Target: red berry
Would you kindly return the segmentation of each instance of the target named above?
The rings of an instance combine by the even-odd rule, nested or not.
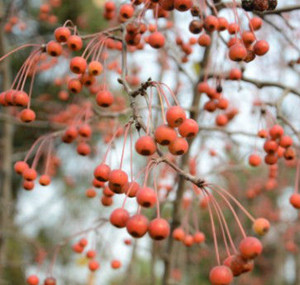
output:
[[[162,48],[165,44],[165,38],[163,34],[159,32],[155,32],[151,34],[148,39],[148,42],[150,46],[156,49]]]
[[[81,238],[79,241],[79,245],[83,247],[87,246],[88,242],[89,241],[85,238]]]
[[[259,218],[255,220],[253,224],[253,229],[255,233],[261,236],[265,235],[268,232],[270,228],[270,224],[268,220],[263,218]]]
[[[152,188],[146,187],[141,187],[137,193],[136,197],[138,204],[146,208],[150,208],[154,206],[157,200],[157,196],[155,192]]]
[[[27,93],[23,91],[19,91],[14,94],[14,98],[13,101],[16,106],[26,107],[28,105],[29,101],[29,97]]]
[[[204,21],[204,27],[207,31],[212,32],[216,30],[218,30],[219,24],[218,18],[212,15],[210,15],[206,17]]]
[[[299,209],[300,209],[300,194],[298,193],[293,193],[295,194],[291,195],[290,200],[289,198],[290,203],[294,208]]]
[[[261,56],[265,55],[269,50],[269,46],[268,42],[264,40],[259,40],[261,41],[257,41],[254,46],[254,52],[256,55]]]
[[[60,43],[59,43],[55,41],[50,41],[47,45],[46,47],[47,51],[47,52],[49,55],[54,57],[59,56],[62,54],[63,49]]]
[[[263,248],[261,243],[257,238],[253,237],[246,237],[240,242],[239,249],[242,256],[246,259],[253,259],[262,253]]]
[[[31,122],[35,120],[36,116],[34,111],[30,109],[25,109],[21,111],[20,116],[21,121],[27,123]]]
[[[279,143],[281,147],[286,148],[287,148],[293,145],[293,139],[289,136],[283,136],[280,138],[280,142]]]
[[[93,272],[98,270],[100,266],[98,262],[95,260],[90,260],[88,264],[88,266],[91,272],[92,270]]]
[[[196,136],[199,130],[199,129],[198,125],[196,121],[192,119],[186,119],[179,127],[178,129],[181,136],[184,137],[192,137]]]
[[[148,219],[144,216],[140,214],[138,214],[133,216],[128,220],[128,221],[126,225],[127,230],[130,235],[136,238],[140,238],[144,236],[148,230]]]
[[[222,266],[215,266],[215,267],[211,269],[209,276],[210,281],[212,285],[227,285],[231,283],[233,279],[233,275],[231,270],[226,266],[220,265]]]
[[[119,12],[121,17],[125,19],[128,19],[132,17],[134,13],[134,7],[130,4],[123,4],[120,8],[120,12]]]
[[[272,126],[272,127],[269,131],[269,133],[272,139],[274,139],[274,140],[281,137],[281,135],[282,137],[284,133],[284,129],[281,126],[276,124],[277,125]]]
[[[33,190],[34,186],[34,182],[32,181],[25,180],[24,182],[23,180],[23,188],[28,191]]]
[[[127,187],[125,192],[128,196],[129,197],[136,197],[136,195],[140,188],[140,186],[137,182],[133,181],[133,182],[128,183],[128,187]]]
[[[26,168],[28,169],[25,169],[23,173],[23,177],[25,180],[32,181],[36,179],[37,177],[37,173],[35,169],[31,168]]]
[[[88,259],[92,259],[96,257],[96,251],[94,250],[88,250],[86,254],[86,256]]]
[[[78,243],[77,243],[73,245],[72,248],[74,252],[78,253],[82,253],[84,251],[84,247],[82,246]]]
[[[101,163],[103,164],[98,165],[94,171],[94,175],[97,180],[104,182],[108,181],[111,170],[109,166],[107,164]]]
[[[205,237],[204,233],[198,231],[198,232],[195,233],[193,237],[194,238],[194,242],[199,244],[204,242],[205,241]]]
[[[55,37],[58,42],[66,42],[70,36],[71,35],[71,31],[66,27],[60,27],[56,29],[54,33]]]
[[[35,275],[30,275],[27,279],[26,281],[28,285],[38,285],[39,283],[39,278]]]
[[[194,237],[192,235],[188,234],[186,235],[185,236],[183,240],[184,245],[188,247],[191,247],[194,243]]]
[[[237,43],[230,47],[229,52],[229,58],[234,61],[241,61],[245,59],[247,55],[247,50],[243,44],[241,44]]]
[[[176,131],[172,128],[166,125],[162,125],[157,127],[154,134],[156,142],[162,145],[168,145],[173,141],[175,140],[177,136]]]
[[[83,45],[82,39],[79,36],[73,35],[69,37],[67,41],[67,44],[70,50],[74,51],[78,51],[81,50],[81,49]]]
[[[250,30],[252,27],[254,31],[255,29],[255,31],[260,29],[263,23],[262,19],[258,17],[254,17],[250,20],[249,25]]]
[[[255,167],[260,165],[261,163],[261,158],[260,156],[256,154],[253,154],[249,156],[249,163],[250,165]]]
[[[83,74],[85,71],[87,67],[87,63],[85,59],[82,57],[79,56],[72,58],[70,62],[70,69],[73,73],[78,74]]]
[[[44,174],[44,175],[41,176],[39,180],[40,185],[45,186],[49,185],[51,183],[51,179],[49,175]]]
[[[17,161],[14,166],[14,169],[17,174],[22,175],[25,170],[29,168],[29,165],[24,161]]]
[[[119,260],[112,260],[111,262],[111,266],[113,269],[117,269],[121,267],[122,264],[121,263]]]
[[[86,197],[91,198],[93,198],[97,196],[97,193],[95,189],[91,188],[87,189],[85,193]]]
[[[174,128],[180,126],[186,119],[186,115],[184,110],[179,106],[173,106],[169,108],[166,113],[166,118],[169,125],[169,126]]]
[[[77,147],[77,152],[79,155],[86,156],[90,154],[91,153],[91,149],[89,145],[85,142],[80,142]]]
[[[188,143],[185,138],[178,137],[172,142],[171,143],[168,148],[171,154],[176,155],[181,155],[185,154],[188,150],[189,146]]]
[[[88,66],[88,70],[90,75],[95,76],[97,76],[101,74],[103,70],[103,67],[101,63],[97,61],[91,61]]]
[[[160,218],[156,218],[150,222],[148,231],[151,238],[152,238],[155,240],[161,240],[165,239],[169,236],[170,232],[170,227],[168,222],[164,219]]]
[[[278,145],[276,141],[272,140],[267,140],[264,145],[264,149],[266,153],[271,154],[275,153],[277,151],[278,147]]]
[[[198,39],[198,43],[200,46],[207,47],[211,44],[211,39],[210,35],[203,33],[205,34],[200,35]]]
[[[183,241],[185,237],[185,233],[183,229],[181,228],[177,228],[173,231],[172,236],[173,238],[178,241]]]
[[[226,125],[227,125],[228,121],[228,117],[227,116],[223,114],[219,114],[216,118],[216,125],[222,127]]]
[[[127,225],[126,224],[130,217],[128,211],[123,208],[118,208],[113,211],[110,216],[110,220],[111,224],[118,228],[123,228]]]
[[[56,285],[56,279],[52,277],[49,277],[45,279],[44,284],[45,285]]]
[[[229,23],[228,30],[229,34],[233,35],[238,33],[240,30],[240,26],[236,23],[231,23],[230,25]]]
[[[72,93],[76,93],[76,94],[80,92],[82,90],[82,86],[83,86],[80,80],[76,79],[72,79],[68,81],[68,88]]]
[[[174,0],[174,8],[179,11],[185,11],[189,10],[192,6],[193,4],[192,0]]]
[[[150,136],[142,136],[136,141],[135,148],[138,153],[145,156],[149,156],[155,153],[156,149],[156,145],[154,139]]]
[[[111,92],[110,92],[107,90],[101,90],[97,93],[96,97],[96,101],[99,106],[104,107],[109,107],[114,101],[114,97]]]
[[[123,171],[119,169],[115,170],[113,170],[110,172],[109,179],[109,185],[110,189],[116,193],[122,193],[123,191],[123,189],[122,188],[127,184],[128,180],[128,175]]]

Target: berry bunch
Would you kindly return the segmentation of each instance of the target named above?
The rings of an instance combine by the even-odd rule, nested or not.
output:
[[[269,10],[275,10],[277,6],[278,2],[277,0],[242,0],[242,7],[247,11],[256,11],[263,12]]]

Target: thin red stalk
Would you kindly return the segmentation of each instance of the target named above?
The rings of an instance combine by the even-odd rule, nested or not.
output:
[[[14,49],[6,54],[0,58],[0,62],[5,59],[5,58],[18,51],[25,48],[30,47],[41,47],[41,45],[37,44],[27,44],[23,45]]]
[[[215,198],[211,195],[211,197],[216,204],[216,206],[218,209],[222,220],[225,227],[225,228],[227,235],[228,238],[232,248],[235,253],[237,252],[237,250],[234,243],[227,223],[223,213],[220,207]]]
[[[227,255],[230,256],[230,250],[227,242],[227,238],[228,237],[230,243],[235,253],[236,253],[236,249],[231,237],[226,220],[216,200],[213,196],[211,196],[213,205],[218,217],[219,223],[221,227],[222,234],[226,250]],[[225,230],[226,232],[226,233],[225,235]],[[226,237],[226,234],[228,235]]]
[[[247,236],[243,227],[234,209],[231,204],[225,196],[217,190],[212,187],[208,187],[211,189],[216,191],[223,199],[228,206],[232,213],[237,223],[242,235],[245,239],[246,237]]]
[[[116,137],[116,136],[118,132],[118,130],[116,130],[111,139],[109,143],[108,142],[108,146],[103,159],[102,163],[106,163],[105,162],[107,158],[107,156],[111,148],[111,146]]]
[[[104,40],[102,44],[103,45],[101,45],[95,58],[96,58],[97,61],[100,61],[101,55],[104,48],[105,47],[106,49],[105,42]]]
[[[152,166],[154,163],[155,162],[152,161],[148,162],[148,163],[146,168],[144,180],[143,187],[146,187],[149,174],[150,171]]]
[[[218,265],[220,265],[221,264],[220,259],[219,251],[218,247],[218,243],[216,235],[216,231],[214,221],[212,212],[210,204],[210,202],[208,202],[208,209],[211,225],[213,237],[215,250],[216,258]],[[206,195],[208,194],[204,192],[204,195]]]
[[[41,143],[38,148],[36,153],[32,164],[32,168],[35,169],[39,160],[41,156],[43,147],[47,139],[45,138]]]
[[[157,178],[158,174],[157,176],[157,170],[156,173],[155,173],[153,178],[154,180],[154,189],[157,197],[156,204],[156,210],[157,218],[160,218],[160,210],[159,197],[158,193],[157,180],[158,176]]]
[[[197,233],[199,230],[198,217],[196,211],[194,211],[193,214],[194,226],[196,230]]]
[[[31,79],[29,90],[29,95],[28,93],[29,99],[28,103],[27,108],[30,108],[32,94],[34,81],[38,68],[38,64],[37,64],[41,54],[40,54],[38,59],[37,60],[36,66],[34,68],[33,73]],[[23,87],[22,85],[22,89],[23,91]]]
[[[50,162],[51,153],[53,145],[53,141],[51,139],[48,146],[48,150],[46,160],[45,174],[47,175],[48,173]]]
[[[298,160],[296,172],[295,186],[294,193],[298,193],[299,189],[299,180],[300,164],[300,160]]]
[[[99,39],[97,34],[87,45],[82,54],[81,57],[85,58],[85,55],[92,44],[98,39],[100,40],[100,37]]]
[[[29,65],[28,66],[28,67],[25,74],[24,73],[23,81],[21,86],[21,90],[22,92],[25,86],[26,81],[28,76],[31,71],[31,69],[35,63],[36,65],[37,63],[35,56],[38,54],[35,54],[32,58]],[[19,83],[17,88],[18,89],[19,87]]]
[[[158,27],[158,13],[159,5],[157,2],[155,5],[155,20],[156,26],[155,30],[157,33]]]
[[[133,137],[132,130],[130,127],[130,171],[131,181],[133,181]]]
[[[48,135],[44,135],[40,137],[33,143],[33,144],[27,153],[24,159],[24,162],[28,162],[26,161],[28,160],[30,155],[38,143]]]
[[[24,62],[18,72],[14,79],[14,80],[11,86],[11,88],[12,90],[15,85],[18,79],[23,72],[23,71],[27,66],[27,65],[30,60],[30,58],[32,54],[29,55],[29,56]]]
[[[213,184],[208,184],[215,187],[219,189],[219,191],[221,191],[231,198],[236,204],[244,213],[252,222],[255,222],[256,219],[249,213],[235,197],[225,190],[218,186]]]
[[[149,135],[150,127],[150,125],[152,121],[152,106],[153,92],[151,88],[150,94],[150,98],[148,103],[149,105],[148,109],[149,113],[147,120],[147,124],[146,135]]]
[[[132,177],[131,181],[133,182],[137,180],[140,176],[141,174],[145,172],[146,167],[145,167],[141,169],[138,173],[135,178]],[[131,185],[128,190],[125,197],[123,202],[122,207],[123,208],[125,207],[125,203],[127,199],[130,194],[132,187],[132,185]]]
[[[124,154],[126,145],[127,137],[129,129],[131,126],[131,124],[127,124],[125,128],[124,140],[123,145],[122,153],[121,158],[120,165],[119,169],[122,169]]]
[[[38,50],[35,50],[37,51],[32,52],[22,66],[20,70],[20,73],[18,72],[17,76],[14,81],[12,86],[14,87],[18,79],[18,85],[17,83],[16,89],[18,90],[21,85],[25,75],[30,68],[32,64],[32,61],[34,57],[38,52]]]

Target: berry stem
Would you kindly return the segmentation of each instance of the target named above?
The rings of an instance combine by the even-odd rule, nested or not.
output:
[[[297,194],[299,191],[299,180],[300,164],[300,160],[298,160],[296,172],[295,187],[295,191],[293,191]]]
[[[218,242],[216,234],[215,223],[214,225],[214,220],[210,204],[210,202],[208,202],[208,208],[209,216],[211,224],[213,238],[215,250],[216,258],[218,265],[220,265],[221,264],[220,259],[219,251],[218,246]],[[207,195],[208,198],[209,196],[206,190],[204,190],[204,195]]]
[[[121,158],[120,165],[119,169],[122,169],[124,155],[126,144],[128,133],[130,126],[131,128],[131,123],[128,123],[125,128],[124,140],[123,145],[122,153]]]
[[[41,50],[41,45],[39,44],[25,44],[21,46],[14,49],[6,54],[0,58],[0,62],[2,61],[9,56],[14,53],[22,49],[29,47],[39,47]]]

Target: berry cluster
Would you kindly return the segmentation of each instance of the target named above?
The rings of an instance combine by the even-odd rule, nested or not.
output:
[[[242,0],[242,7],[247,11],[256,11],[263,12],[268,10],[272,10],[271,11],[276,9],[278,2],[277,0]]]

